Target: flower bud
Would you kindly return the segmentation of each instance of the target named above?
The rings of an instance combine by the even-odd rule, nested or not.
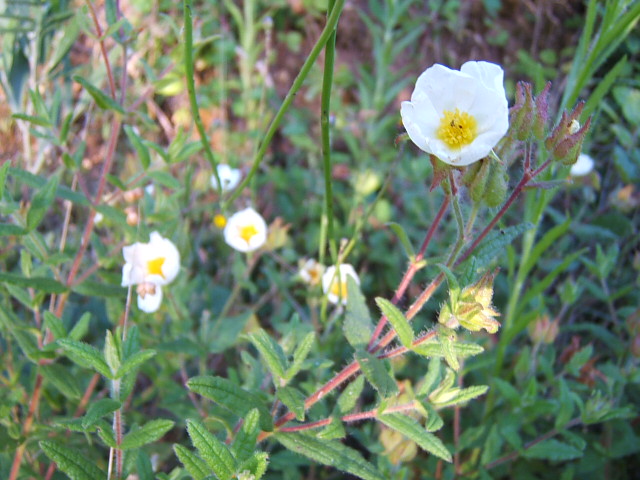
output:
[[[142,198],[143,194],[143,189],[139,187],[137,187],[137,188],[123,192],[123,199],[128,203],[133,203],[137,201]]]
[[[548,110],[549,110],[548,97],[551,86],[551,82],[547,82],[543,90],[535,97],[535,110],[534,121],[532,127],[533,136],[538,140],[542,140],[545,135],[549,117]]]
[[[531,89],[532,87],[530,83],[519,81],[516,86],[516,101],[514,106],[509,111],[511,129],[513,129],[516,139],[522,141],[526,140],[531,134],[534,117],[534,106],[532,93]]]
[[[138,212],[136,207],[132,206],[128,206],[130,207],[125,208],[126,220],[127,224],[131,226],[135,226],[138,224],[139,218]]]
[[[491,165],[491,170],[483,198],[485,204],[489,207],[496,207],[502,204],[506,196],[508,185],[508,176],[506,164],[496,160],[492,160]]]
[[[580,127],[579,118],[585,105],[583,101],[569,114],[564,111],[560,121],[545,141],[545,145],[548,151],[552,153],[554,159],[560,161],[565,165],[571,165],[576,162],[582,149],[582,144],[590,126],[591,118],[587,119],[584,125]]]
[[[506,194],[508,177],[506,167],[503,163],[496,159],[489,157],[469,166],[462,179],[463,184],[467,186],[471,199],[476,203],[483,201],[488,207],[494,207],[502,203]]]
[[[550,344],[554,342],[559,332],[559,320],[551,321],[548,315],[543,315],[530,324],[528,328],[529,335],[533,342],[537,344],[540,343]]]

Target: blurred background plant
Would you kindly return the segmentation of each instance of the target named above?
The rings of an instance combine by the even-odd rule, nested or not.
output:
[[[638,69],[640,1],[566,2],[367,0],[345,2],[303,0],[199,2],[192,6],[192,49],[184,38],[186,15],[176,2],[7,2],[1,4],[0,199],[1,303],[0,478],[106,478],[110,450],[125,452],[118,474],[149,478],[257,477],[269,458],[266,478],[345,478],[340,469],[365,478],[585,478],[633,478],[637,470],[640,336],[639,269],[640,90]],[[374,297],[391,298],[446,197],[440,188],[429,190],[435,173],[427,157],[397,145],[400,101],[408,99],[417,75],[435,62],[457,68],[468,59],[491,60],[504,67],[510,106],[514,104],[516,81],[529,81],[536,96],[550,80],[549,112],[560,112],[586,100],[579,122],[594,116],[583,150],[594,159],[594,171],[579,177],[556,165],[542,172],[499,222],[483,255],[453,271],[463,287],[476,280],[474,268],[498,268],[493,301],[503,328],[496,334],[459,334],[459,340],[478,342],[486,351],[461,361],[457,374],[436,360],[396,357],[385,368],[393,373],[390,399],[360,379],[306,410],[303,401],[354,359],[353,338],[341,328],[354,311],[329,306],[318,282],[305,283],[297,271],[307,258],[318,258],[327,266],[337,259],[355,266],[360,279],[360,312],[379,312]],[[121,287],[122,246],[147,239],[154,229],[177,244],[183,263],[157,314],[127,308],[127,290]],[[223,240],[224,217],[251,205],[271,224],[266,246],[248,257],[233,251]],[[404,311],[437,274],[459,234],[453,215],[446,214],[399,307]],[[380,408],[379,422],[329,423],[312,437],[293,431],[262,439],[254,454],[256,436],[287,409],[308,422]],[[450,464],[408,426],[381,414],[422,399],[413,419],[428,418],[423,431],[434,431],[453,456]],[[325,54],[318,42],[334,2],[342,11],[337,25],[334,77],[327,82]],[[211,188],[212,161],[240,169],[248,187],[221,193]],[[449,293],[441,287],[411,324],[416,336],[432,328]],[[541,142],[531,139],[506,160],[513,188],[522,170],[523,151],[546,152]],[[330,130],[332,229],[329,233],[322,135]],[[477,218],[475,233],[498,212],[498,207],[473,210],[464,190],[462,212]],[[284,116],[277,113],[305,63],[318,45],[318,61],[310,62]],[[469,402],[456,388],[489,385],[488,394]],[[189,103],[186,56],[193,55],[195,112]],[[325,127],[320,120],[326,88],[332,101]],[[120,415],[127,433],[117,442],[112,420]],[[206,137],[194,128],[194,115],[199,114]],[[386,370],[366,378],[384,379]]]

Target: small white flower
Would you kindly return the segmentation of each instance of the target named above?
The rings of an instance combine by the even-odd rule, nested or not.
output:
[[[570,173],[571,176],[576,177],[588,175],[594,168],[594,161],[588,154],[581,153],[578,158],[576,162],[571,166]]]
[[[144,283],[152,283],[156,285],[165,285],[171,282],[176,276],[180,267],[180,255],[174,244],[169,240],[162,237],[157,231],[150,234],[150,243],[143,243],[137,242],[132,245],[123,247],[123,255],[126,262],[122,270],[122,287]]]
[[[163,298],[161,286],[151,283],[143,283],[138,285],[137,292],[138,295],[137,300],[137,304],[139,309],[147,313],[152,313],[158,310],[159,307]]]
[[[503,81],[504,72],[500,66],[487,62],[470,61],[462,65],[460,71],[450,69],[440,64],[436,64],[424,71],[418,79],[410,101],[403,102],[401,106],[402,121],[411,140],[422,150],[437,157],[442,161],[453,166],[466,166],[487,156],[508,130],[508,106]]]
[[[232,168],[225,164],[218,164],[217,169],[218,175],[222,184],[222,190],[225,191],[233,190],[240,182],[241,178],[241,170]],[[211,187],[218,190],[218,183],[215,175],[211,175]]]
[[[336,275],[336,266],[328,267],[322,278],[322,284],[324,293],[327,294],[329,302],[336,304],[341,303],[346,306],[348,292],[347,281],[347,277],[351,276],[359,286],[360,282],[358,275],[350,264],[340,264],[338,273]]]
[[[325,269],[323,265],[318,262],[314,259],[307,259],[301,266],[299,271],[299,275],[302,280],[306,283],[312,286],[318,285],[320,282]]]
[[[251,208],[247,208],[236,213],[229,218],[224,229],[224,235],[225,241],[228,245],[237,250],[243,252],[251,252],[261,247],[267,241],[267,224],[261,215]]]

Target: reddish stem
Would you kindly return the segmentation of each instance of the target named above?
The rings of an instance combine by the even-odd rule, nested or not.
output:
[[[23,426],[22,435],[26,438],[30,432],[36,411],[37,411],[41,394],[43,379],[42,375],[39,372],[36,377],[34,389],[29,405],[28,413]],[[26,440],[17,448],[10,473],[9,480],[16,480],[18,475],[24,452],[26,448]]]

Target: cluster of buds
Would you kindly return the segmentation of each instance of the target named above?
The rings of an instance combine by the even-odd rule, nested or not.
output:
[[[497,271],[485,273],[475,284],[470,285],[458,292],[456,287],[450,288],[450,301],[441,307],[438,322],[449,328],[455,329],[461,326],[471,331],[479,331],[483,329],[490,333],[496,333],[501,325],[495,318],[500,315],[491,304],[493,293],[493,281]]]
[[[463,176],[462,179],[463,184],[467,187],[470,197],[474,203],[482,202],[489,207],[495,207],[501,204],[504,200],[507,192],[508,184],[508,179],[507,166],[502,162],[496,158],[490,156],[469,166]]]
[[[584,139],[590,127],[591,118],[587,119],[584,125],[580,125],[579,118],[584,107],[584,102],[582,102],[569,114],[564,111],[560,121],[545,141],[545,145],[548,151],[552,154],[554,159],[565,165],[572,165],[576,163],[581,152]]]

